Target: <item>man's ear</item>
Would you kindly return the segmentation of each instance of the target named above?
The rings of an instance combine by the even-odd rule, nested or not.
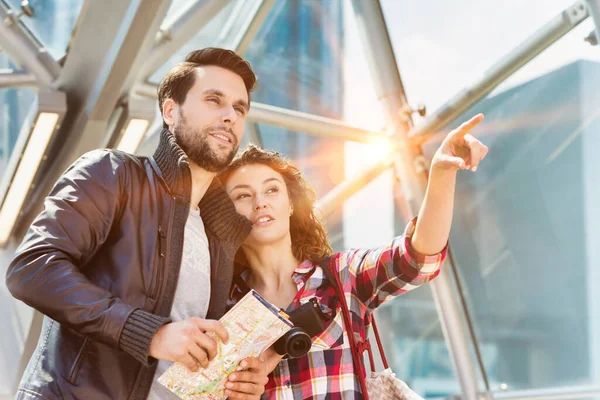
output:
[[[177,121],[177,117],[179,106],[173,99],[168,99],[163,102],[162,112],[163,120],[169,127],[174,126]]]

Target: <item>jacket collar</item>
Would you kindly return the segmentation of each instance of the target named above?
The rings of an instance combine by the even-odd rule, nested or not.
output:
[[[219,181],[214,179],[201,200],[199,206],[203,222],[206,228],[221,240],[230,241],[237,249],[253,228],[251,221],[237,213],[234,205]],[[154,154],[153,159],[163,180],[172,194],[187,197],[188,203],[191,188],[185,187],[184,168],[189,168],[186,155],[177,143],[173,134],[167,129],[163,129],[160,135],[159,144]]]

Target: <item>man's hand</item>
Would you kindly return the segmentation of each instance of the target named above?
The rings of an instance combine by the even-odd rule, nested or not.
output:
[[[480,162],[488,154],[488,148],[468,133],[483,120],[483,114],[478,114],[448,134],[435,154],[431,163],[431,169],[450,170],[469,169],[475,173]]]
[[[219,321],[213,320],[207,320],[193,317],[182,321],[170,323],[159,328],[152,340],[150,347],[149,354],[156,359],[182,363],[191,371],[196,372],[200,366],[207,369],[209,361],[215,357],[217,349],[217,345],[216,341],[205,334],[205,332],[214,332],[225,344],[228,339],[228,335],[227,331]]]
[[[267,363],[261,354],[260,358],[246,358],[240,363],[241,371],[237,371],[229,375],[226,385],[226,394],[229,399],[244,400],[259,400],[265,389],[268,379]]]

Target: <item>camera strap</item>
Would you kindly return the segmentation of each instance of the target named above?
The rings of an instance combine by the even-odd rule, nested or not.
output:
[[[361,356],[367,349],[372,372],[375,372],[374,359],[369,338],[358,343],[355,340],[353,327],[346,299],[338,273],[331,270],[329,263],[331,259],[328,257],[321,262],[320,265],[331,284],[333,285],[341,305],[344,323],[347,330],[347,335],[349,339],[353,362],[355,369],[360,369],[357,373],[364,399],[368,400],[367,386],[365,377],[366,369]],[[377,342],[378,348],[384,368],[388,370],[389,366],[381,342],[374,316],[371,314],[369,318],[373,328],[373,332]]]

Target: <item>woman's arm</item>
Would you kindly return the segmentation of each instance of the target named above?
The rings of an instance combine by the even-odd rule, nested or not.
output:
[[[452,220],[456,179],[456,172],[461,169],[469,169],[475,173],[480,162],[487,154],[488,148],[468,133],[483,120],[483,115],[479,114],[448,134],[435,154],[432,160],[428,184],[424,200],[420,210],[411,244],[415,251],[422,254],[437,254],[445,247],[448,240]]]
[[[387,245],[380,248],[352,250],[341,253],[336,257],[332,257],[331,266],[340,273],[341,282],[350,287],[355,287],[358,298],[368,307],[374,309],[392,298],[425,284],[437,276],[445,258],[448,239],[452,218],[456,172],[460,169],[470,169],[474,171],[487,153],[487,147],[467,133],[483,120],[481,113],[450,133],[445,139],[433,158],[428,188],[418,217],[410,221],[403,235],[394,239]]]

